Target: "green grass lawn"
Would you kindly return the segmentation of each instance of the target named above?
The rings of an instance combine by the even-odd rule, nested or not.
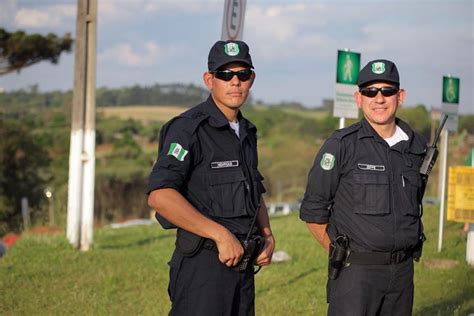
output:
[[[166,315],[170,307],[167,294],[168,262],[174,243],[174,232],[162,230],[155,225],[119,229],[103,228],[95,230],[93,249],[85,253],[74,250],[67,242],[64,234],[44,235],[25,234],[0,261],[0,315]],[[290,262],[274,264],[261,270],[256,277],[257,315],[324,315],[326,311],[325,294],[326,272],[326,256],[295,213],[289,216],[271,219],[278,250],[285,250],[292,258]],[[462,233],[462,224],[448,222],[445,226],[444,248],[441,254],[437,252],[437,229],[438,209],[429,206],[425,210],[425,224],[428,239],[421,262],[416,264],[414,315],[466,315],[474,312],[474,269],[465,263],[466,240]],[[434,268],[434,264],[445,263],[445,259],[457,261],[457,265],[452,268]]]

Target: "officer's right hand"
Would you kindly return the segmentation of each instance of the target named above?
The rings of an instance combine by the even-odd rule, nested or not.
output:
[[[228,231],[222,234],[215,240],[218,250],[220,263],[221,262],[229,267],[236,266],[240,261],[244,253],[244,250],[239,240],[235,236],[235,235]]]

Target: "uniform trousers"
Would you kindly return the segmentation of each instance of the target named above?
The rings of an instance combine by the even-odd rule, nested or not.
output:
[[[170,269],[170,280],[168,290],[172,305],[169,315],[175,315],[184,316],[188,315],[205,316],[222,315],[235,316],[239,315],[244,316],[254,315],[255,295],[254,276],[252,267],[244,272],[237,272],[221,263],[218,258],[218,254],[215,251],[203,248],[197,254],[192,257],[183,256],[179,251],[175,250],[169,263]]]
[[[414,288],[413,279],[413,259],[411,258],[398,264],[382,265],[368,265],[350,264],[350,266],[343,268],[336,280],[329,280],[328,285],[328,301],[329,305],[328,312],[330,316],[336,315],[340,316],[349,315],[353,316],[362,315],[393,315],[408,316],[412,314]]]

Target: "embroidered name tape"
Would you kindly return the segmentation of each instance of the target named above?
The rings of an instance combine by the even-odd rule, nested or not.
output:
[[[211,168],[215,169],[222,168],[227,168],[238,167],[239,165],[239,161],[237,160],[233,160],[231,161],[227,161],[211,162]]]
[[[379,171],[385,171],[385,166],[383,165],[374,165],[370,164],[358,163],[358,168],[362,170]]]

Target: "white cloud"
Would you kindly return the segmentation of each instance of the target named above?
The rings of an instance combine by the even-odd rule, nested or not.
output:
[[[163,62],[169,58],[178,55],[182,52],[186,51],[186,48],[182,45],[173,45],[161,46],[152,41],[147,41],[140,45],[135,45],[131,43],[120,43],[106,49],[99,54],[98,58],[100,63],[116,63],[117,65],[129,67],[146,67],[156,65]]]
[[[76,14],[76,6],[72,4],[64,4],[60,5],[54,5],[37,8],[22,8],[17,11],[14,16],[14,23],[16,27],[23,28],[34,28],[57,27],[63,26],[72,22]]]
[[[15,0],[5,0],[1,2],[0,17],[0,21],[2,21],[3,28],[4,27],[8,27],[9,29],[13,23],[13,19],[15,11],[16,13],[17,7],[17,1]]]
[[[218,7],[223,9],[223,2],[220,0],[190,0],[186,1],[170,0],[141,0],[127,1],[105,0],[100,0],[98,6],[99,15],[107,20],[132,19],[145,14],[153,14],[159,11],[170,11],[188,13],[214,12]]]

